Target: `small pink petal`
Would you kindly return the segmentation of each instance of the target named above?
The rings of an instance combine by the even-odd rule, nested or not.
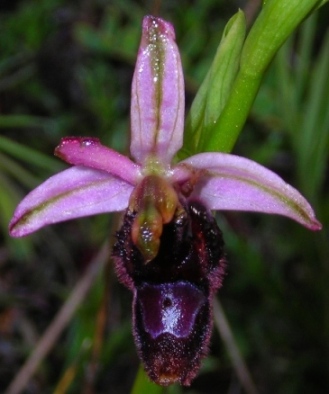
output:
[[[84,137],[66,137],[61,140],[60,145],[55,150],[55,155],[67,162],[74,165],[79,165],[105,171],[126,181],[131,184],[136,184],[137,181],[140,175],[140,166],[131,161],[129,158],[101,144],[98,138]]]
[[[110,175],[103,171],[94,170],[84,167],[72,167],[50,178],[27,195],[18,206],[9,225],[9,229],[11,236],[18,237],[27,235],[47,225],[80,217],[123,210],[127,207],[129,198],[133,187],[128,183]]]
[[[164,164],[169,164],[175,153],[181,148],[183,140],[184,118],[184,82],[180,55],[175,42],[175,33],[172,25],[164,20],[150,16],[146,16],[143,21],[143,32],[132,84],[131,121],[131,143],[130,150],[132,155],[138,163],[143,164],[146,157],[151,154],[158,155]]]
[[[234,210],[260,212],[272,214],[278,214],[290,217],[310,229],[315,230],[320,230],[322,226],[315,217],[314,211],[304,197],[295,189],[274,173],[262,166],[248,159],[229,154],[219,153],[202,153],[191,157],[178,164],[178,168],[183,165],[188,165],[198,169],[206,170],[194,188],[192,196],[200,197],[210,209],[219,210]]]

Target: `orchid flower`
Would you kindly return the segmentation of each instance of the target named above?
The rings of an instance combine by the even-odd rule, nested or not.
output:
[[[130,152],[135,161],[103,145],[95,138],[66,137],[55,150],[55,155],[75,166],[52,177],[34,190],[18,205],[9,226],[10,234],[15,237],[25,236],[46,225],[84,216],[125,210],[128,206],[130,197],[137,186],[151,175],[157,175],[169,187],[174,187],[178,199],[186,195],[186,188],[190,188],[188,197],[198,197],[210,210],[237,210],[286,215],[312,230],[319,230],[321,226],[308,202],[295,190],[274,173],[250,160],[230,154],[218,153],[201,153],[188,158],[175,165],[171,161],[183,144],[184,115],[184,82],[179,52],[174,41],[175,35],[173,28],[170,24],[158,18],[146,17],[143,23],[143,33],[138,55],[132,86],[131,117],[131,139]]]
[[[47,225],[79,217],[125,210],[126,215],[114,249],[120,280],[134,292],[134,319],[136,344],[150,377],[158,383],[165,385],[177,381],[188,385],[199,369],[200,360],[206,352],[211,326],[211,298],[221,283],[224,263],[221,234],[210,213],[211,210],[239,210],[284,215],[312,230],[322,229],[310,205],[299,192],[272,172],[251,160],[230,154],[215,152],[199,153],[177,163],[173,159],[183,143],[184,119],[184,81],[179,51],[176,45],[174,29],[171,24],[159,18],[145,16],[143,23],[142,36],[132,83],[131,114],[131,136],[130,153],[133,160],[101,144],[97,138],[74,137],[63,138],[54,154],[74,166],[51,177],[25,197],[18,206],[9,225],[10,234],[15,237],[25,236]],[[165,333],[174,346],[183,346],[181,340],[192,335],[202,310],[207,310],[207,330],[200,331],[202,355],[188,351],[184,357],[170,350],[166,353],[164,342],[157,351],[154,342]],[[158,261],[171,260],[165,254],[172,253],[172,262],[181,257],[190,263],[193,253],[202,273],[206,266],[205,283],[190,278],[194,267],[187,273],[171,267],[171,273],[166,279],[166,268]],[[146,341],[153,341],[153,352],[158,351],[156,358],[146,352]],[[192,253],[188,252],[187,238],[199,243]],[[138,270],[133,262],[137,255],[140,263]],[[165,356],[170,358],[171,366],[165,365]],[[207,265],[205,259],[216,260],[214,264]],[[151,268],[161,266],[161,275]],[[179,253],[166,251],[173,248],[180,249]],[[197,344],[197,339],[190,337],[192,343]],[[133,248],[132,254],[126,249]]]

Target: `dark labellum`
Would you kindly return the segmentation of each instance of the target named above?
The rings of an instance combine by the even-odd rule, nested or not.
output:
[[[222,234],[210,212],[198,201],[188,202],[184,210],[169,223],[164,225],[159,252],[154,259],[146,263],[142,255],[131,240],[131,228],[136,212],[127,211],[124,217],[123,224],[117,235],[117,240],[113,252],[120,281],[133,292],[133,333],[139,355],[150,378],[159,385],[167,385],[177,382],[183,385],[189,385],[199,369],[202,358],[207,354],[212,326],[212,302],[215,292],[221,285],[224,273],[225,265]]]

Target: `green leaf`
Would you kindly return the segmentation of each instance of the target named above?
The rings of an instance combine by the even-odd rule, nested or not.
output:
[[[264,74],[267,68],[277,51],[293,31],[314,8],[319,4],[319,0],[268,0],[262,9],[247,37],[241,54],[240,69],[233,86],[227,103],[212,130],[213,136],[207,140],[204,149],[208,151],[219,151],[230,152],[232,149],[243,127],[249,113]]]
[[[0,172],[8,173],[14,178],[18,180],[23,185],[30,189],[34,187],[39,183],[39,179],[32,173],[22,166],[15,161],[0,152]]]
[[[65,166],[57,160],[52,158],[33,149],[29,148],[10,139],[0,135],[0,150],[10,155],[27,163],[30,163],[38,166],[41,168],[48,169],[51,171],[58,171],[64,168]]]
[[[327,155],[329,143],[329,113],[328,109],[329,89],[329,79],[328,75],[329,63],[329,54],[328,50],[329,44],[329,34],[327,34],[323,43],[321,51],[315,64],[311,79],[309,95],[306,103],[303,120],[300,125],[300,129],[296,130],[295,137],[299,142],[301,163],[299,177],[301,182],[303,182],[303,188],[308,191],[309,196],[317,194],[325,176],[325,168],[327,161]],[[304,176],[307,172],[311,176]]]
[[[329,1],[329,0],[323,0],[318,4],[318,8],[319,8]]]
[[[239,10],[228,22],[225,28],[213,62],[193,102],[187,121],[185,133],[185,144],[184,148],[191,154],[201,151],[205,140],[209,137],[209,132],[212,126],[216,121],[224,106],[228,98],[235,78],[238,70],[240,56],[246,30],[246,23],[243,11]]]
[[[27,115],[18,115],[14,114],[16,115],[1,115],[0,118],[0,128],[4,128],[31,127],[36,127],[45,128],[52,124],[52,120],[46,119],[39,117]]]

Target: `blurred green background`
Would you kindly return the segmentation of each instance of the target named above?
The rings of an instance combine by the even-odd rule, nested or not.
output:
[[[130,87],[140,36],[142,16],[149,13],[157,13],[174,24],[184,67],[188,108],[211,62],[226,22],[240,7],[245,10],[250,25],[257,14],[260,1],[197,0],[193,1],[158,1],[52,0],[2,0],[0,4],[0,388],[7,387],[77,283],[87,270],[91,260],[106,239],[112,240],[118,219],[115,215],[104,215],[60,224],[44,229],[24,239],[10,239],[7,228],[15,206],[30,190],[66,165],[53,157],[53,152],[61,137],[70,135],[97,136],[106,144],[124,153],[129,146],[129,121]],[[309,199],[324,227],[320,233],[312,233],[286,218],[246,213],[220,213],[217,220],[224,233],[228,262],[227,275],[219,295],[234,336],[260,393],[310,393],[325,394],[329,392],[329,184],[328,180],[329,132],[329,4],[305,22],[281,49],[267,72],[250,116],[233,152],[252,159],[272,169],[297,188]],[[130,393],[139,365],[131,333],[131,294],[118,283],[110,261],[87,296],[26,387],[24,393]],[[244,393],[218,331],[214,330],[209,357],[204,362],[200,373],[190,388],[171,387],[165,393]]]

